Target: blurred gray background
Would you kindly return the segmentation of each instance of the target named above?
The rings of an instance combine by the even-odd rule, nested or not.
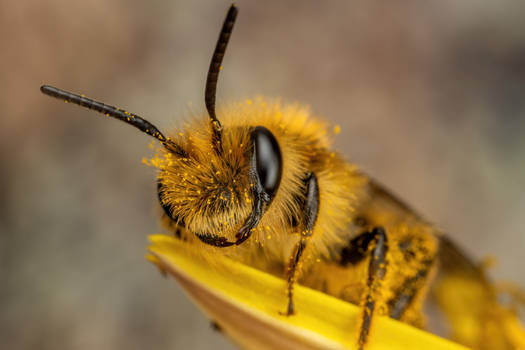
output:
[[[5,349],[182,349],[233,348],[222,337],[211,330],[208,323],[172,280],[164,280],[144,258],[148,234],[160,231],[157,220],[154,170],[141,164],[141,158],[152,154],[147,146],[152,140],[129,126],[40,95],[39,86],[45,82],[110,103],[147,117],[162,130],[177,126],[190,109],[202,111],[205,76],[228,1],[81,1],[1,1],[0,5],[0,193],[0,342]],[[336,148],[454,237],[475,259],[495,255],[500,263],[491,271],[494,278],[515,280],[524,286],[525,206],[525,1],[381,1],[359,0],[348,2],[237,1],[241,12],[224,63],[218,90],[218,101],[229,101],[261,94],[309,104],[315,113],[342,127]]]

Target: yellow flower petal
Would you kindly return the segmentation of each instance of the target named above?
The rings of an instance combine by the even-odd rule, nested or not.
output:
[[[298,285],[294,289],[297,314],[290,317],[280,315],[278,311],[284,311],[286,306],[285,281],[263,272],[221,256],[214,258],[212,266],[203,259],[199,259],[194,247],[166,235],[154,235],[149,237],[153,244],[148,248],[152,255],[148,257],[163,270],[175,277],[189,295],[211,319],[217,322],[226,334],[241,347],[247,349],[354,349],[357,337],[357,322],[361,310],[356,306],[314,290]],[[460,350],[466,348],[386,317],[378,317],[375,321],[372,335],[366,349],[371,350],[391,349]]]

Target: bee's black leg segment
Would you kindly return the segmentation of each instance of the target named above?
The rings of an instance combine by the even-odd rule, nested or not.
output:
[[[389,302],[390,317],[396,319],[400,320],[405,313],[405,311],[411,307],[419,292],[422,291],[425,283],[433,265],[434,259],[431,259],[422,261],[422,266],[413,277],[407,278],[404,282],[400,290],[396,291],[394,297]]]
[[[381,227],[377,227],[372,230],[373,237],[370,260],[368,268],[368,276],[366,289],[366,293],[364,296],[363,312],[359,329],[358,348],[361,350],[367,342],[371,326],[372,319],[377,306],[376,304],[377,300],[376,296],[379,291],[386,272],[386,254],[388,249],[386,231]]]
[[[294,314],[295,312],[293,300],[293,287],[295,282],[298,264],[307,245],[309,239],[312,235],[315,223],[317,218],[319,205],[319,191],[317,179],[314,173],[310,173],[308,177],[305,179],[306,187],[306,194],[303,206],[304,217],[303,217],[301,237],[292,255],[287,273],[287,286],[288,306],[285,314],[289,316]]]
[[[288,304],[287,309],[284,315],[290,316],[294,314],[295,310],[293,300],[293,289],[295,281],[297,268],[301,257],[304,250],[308,241],[308,237],[301,237],[301,238],[294,251],[292,255],[287,273],[287,290]]]

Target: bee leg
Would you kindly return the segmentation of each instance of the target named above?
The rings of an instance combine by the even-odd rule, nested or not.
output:
[[[288,316],[295,314],[295,309],[293,301],[293,289],[295,281],[297,268],[298,264],[303,253],[307,243],[308,237],[302,237],[298,243],[290,260],[287,276],[287,290],[288,304],[286,312],[281,314]]]
[[[404,317],[409,309],[419,309],[419,307],[415,306],[420,295],[425,294],[428,277],[434,265],[434,257],[430,257],[422,261],[420,267],[417,271],[414,276],[408,278],[404,281],[402,286],[399,290],[395,291],[395,296],[388,302],[389,316],[392,318],[400,320]],[[408,322],[412,324],[415,322]]]
[[[291,257],[287,273],[287,288],[288,304],[287,311],[283,314],[290,316],[294,314],[295,310],[293,300],[293,289],[297,272],[297,268],[303,253],[312,234],[315,223],[317,218],[319,205],[319,192],[317,179],[314,173],[310,173],[305,181],[306,185],[306,195],[303,207],[303,213],[305,214],[302,221],[302,228],[301,237]]]
[[[373,315],[377,306],[376,302],[378,301],[378,293],[381,287],[382,282],[386,273],[386,254],[388,249],[386,233],[382,227],[376,227],[371,232],[373,236],[370,260],[368,268],[368,276],[366,288],[366,293],[364,297],[364,305],[362,317],[360,322],[358,344],[358,349],[362,350],[368,339]]]
[[[411,232],[407,232],[401,235],[393,236],[390,242],[391,256],[398,256],[392,260],[396,262],[390,266],[388,279],[393,283],[389,283],[390,287],[391,297],[387,302],[386,313],[392,318],[397,319],[420,328],[424,328],[425,324],[425,318],[422,310],[424,301],[436,270],[436,266],[438,247],[438,240],[433,236],[416,231]]]

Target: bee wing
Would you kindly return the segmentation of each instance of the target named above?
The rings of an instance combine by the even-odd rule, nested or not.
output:
[[[434,233],[438,237],[439,243],[438,257],[439,269],[439,274],[461,274],[480,281],[480,282],[487,283],[483,270],[449,238],[444,234],[440,232],[436,228]],[[395,209],[400,215],[407,214],[411,216],[416,217],[418,221],[425,223],[425,219],[421,217],[418,213],[383,186],[372,179],[370,184],[374,201],[391,210]],[[427,222],[427,225],[434,226]]]
[[[450,239],[444,235],[439,235],[439,251],[438,255],[439,267],[439,275],[456,274],[465,275],[484,283],[488,283],[482,269],[476,264]]]

